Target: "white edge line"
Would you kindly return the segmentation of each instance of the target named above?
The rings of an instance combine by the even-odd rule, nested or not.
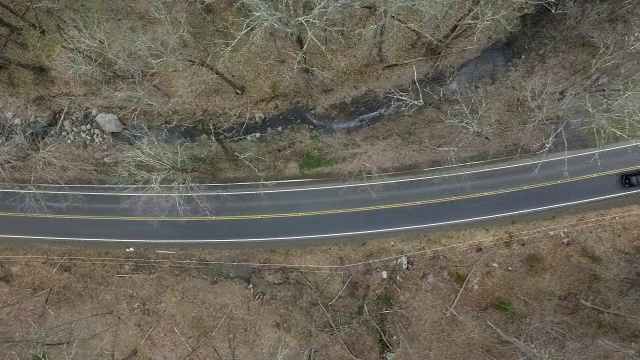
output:
[[[206,192],[181,194],[179,195],[192,196],[239,195],[305,191],[312,191],[342,188],[361,187],[371,186],[385,184],[427,180],[437,178],[457,176],[499,170],[530,165],[544,162],[548,162],[583,156],[637,146],[637,144],[633,143],[605,149],[594,150],[570,155],[538,160],[533,160],[528,162],[501,166],[456,173],[425,176],[410,178],[376,181],[378,182],[346,184],[332,185],[313,187],[283,189],[261,190],[222,192]],[[30,193],[47,194],[70,195],[107,196],[125,196],[129,197],[140,196],[173,196],[177,193],[155,193],[91,192],[58,191],[50,190],[28,190],[6,189],[0,189],[0,193]]]
[[[564,207],[599,201],[609,199],[640,193],[640,189],[632,191],[577,201],[518,211],[466,219],[457,220],[428,224],[382,229],[340,233],[284,237],[240,239],[221,239],[199,240],[158,240],[86,238],[46,237],[42,236],[0,235],[0,241],[2,238],[15,239],[48,240],[63,241],[107,242],[124,243],[183,244],[214,243],[240,243],[301,240],[320,239],[384,233],[436,227],[486,220],[530,213]]]
[[[504,160],[510,160],[514,161],[520,159],[538,155],[545,151],[538,151],[532,153],[510,156],[457,164],[446,165],[415,170],[423,172],[454,168],[465,167]],[[292,179],[250,182],[226,183],[206,183],[198,184],[198,186],[233,186],[256,185],[266,185],[284,183],[306,182],[340,180],[336,178],[331,179],[315,178],[306,178],[302,179]],[[129,185],[119,184],[30,184],[18,184],[23,186],[60,187],[83,187],[106,188],[133,188],[138,187],[143,188],[149,186],[132,184]],[[605,147],[587,152],[576,155],[585,155],[628,147],[636,146],[640,145],[635,140],[631,140],[630,143],[625,142],[625,145]],[[365,177],[382,176],[386,176],[411,173],[415,171],[398,171],[372,175],[366,173]],[[544,159],[535,162],[541,162],[557,160],[556,158]],[[159,185],[163,187],[169,187],[173,185]],[[570,157],[575,156],[575,154],[568,156]],[[562,155],[561,159],[565,158]]]
[[[516,160],[533,156],[543,153],[544,150],[535,152],[515,155],[457,164],[446,165],[420,169],[412,170],[391,172],[372,175],[368,174],[363,175],[366,177],[385,176],[403,174],[414,172],[425,172],[451,168],[466,167],[485,163],[496,162],[504,160]],[[340,178],[305,178],[301,179],[291,179],[247,182],[227,183],[203,183],[197,185],[199,186],[233,186],[256,185],[266,185],[284,183],[332,181],[343,180]],[[149,187],[148,185],[130,184],[48,184],[18,184],[24,186],[59,187],[83,187],[106,188],[130,188],[141,187],[139,188]],[[160,187],[170,187],[173,185],[167,184],[161,184]],[[634,142],[628,146],[639,145]],[[4,183],[0,183],[0,185],[11,185]],[[610,148],[603,148],[604,152]]]
[[[392,175],[405,174],[413,172],[423,172],[439,170],[451,168],[467,167],[475,165],[506,160],[516,160],[533,156],[543,153],[544,151],[535,152],[519,155],[510,156],[457,164],[446,165],[420,169],[414,170],[391,172],[372,175],[367,173],[363,176],[368,177],[388,176]],[[305,178],[301,179],[292,179],[248,182],[226,183],[205,183],[197,184],[197,186],[207,187],[212,186],[234,186],[257,185],[262,185],[267,186],[272,184],[289,183],[332,181],[343,180],[340,178]],[[65,187],[110,188],[142,188],[149,187],[148,185],[130,184],[37,184],[17,184],[22,186],[45,187]],[[174,186],[169,184],[162,184],[158,187],[169,187]],[[614,150],[618,148],[605,148],[600,151]],[[638,145],[634,143],[622,147]],[[541,159],[542,162],[554,159]],[[1,185],[12,185],[7,183]]]

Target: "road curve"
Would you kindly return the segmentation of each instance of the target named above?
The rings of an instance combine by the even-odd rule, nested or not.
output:
[[[0,189],[0,238],[108,242],[178,243],[245,242],[316,239],[433,227],[504,217],[620,197],[640,194],[640,189],[626,189],[621,186],[620,174],[640,168],[640,146],[629,143],[616,145],[603,149],[527,159],[492,165],[435,169],[415,176],[373,178],[364,183],[353,182],[331,183],[324,181],[281,182],[270,184],[240,184],[232,186],[201,186],[194,190],[195,196],[179,197],[183,208],[188,209],[187,214],[177,213],[175,206],[161,207],[176,201],[176,196],[164,195],[149,196],[139,189],[124,190],[116,187],[80,186],[65,188],[42,186],[36,188]],[[25,206],[36,201],[47,205],[47,212],[40,213],[25,210]]]

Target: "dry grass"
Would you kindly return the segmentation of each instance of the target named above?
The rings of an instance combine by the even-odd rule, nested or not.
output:
[[[258,114],[270,115],[302,104],[319,113],[331,113],[341,109],[340,103],[368,92],[384,97],[424,76],[456,68],[517,27],[518,16],[533,11],[532,1],[479,1],[374,1],[367,5],[341,7],[305,33],[316,37],[304,47],[311,75],[300,71],[299,47],[281,27],[269,25],[263,34],[251,30],[238,38],[252,12],[229,1],[177,2],[169,3],[151,0],[133,4],[125,1],[81,3],[62,0],[57,7],[41,6],[43,25],[52,27],[58,20],[52,13],[69,14],[66,34],[48,33],[47,38],[30,32],[19,38],[27,43],[26,54],[52,67],[50,78],[35,77],[24,70],[9,66],[0,94],[0,108],[20,114],[47,107],[59,114],[69,106],[69,113],[95,108],[117,112],[128,124],[191,123],[206,129],[242,123]],[[532,20],[522,37],[514,44],[522,57],[513,63],[514,71],[505,71],[495,82],[444,100],[426,93],[410,115],[398,115],[361,131],[335,135],[317,135],[305,128],[295,128],[254,141],[240,141],[230,145],[238,156],[218,156],[216,170],[192,174],[193,178],[222,181],[241,178],[261,179],[311,176],[298,166],[306,153],[332,159],[312,174],[352,176],[365,172],[374,173],[536,151],[546,147],[562,126],[571,147],[593,146],[637,136],[637,80],[632,77],[639,72],[637,8],[621,0],[612,5],[558,1],[544,3],[555,12]],[[89,149],[99,160],[118,154],[121,148]],[[109,182],[114,172],[98,161],[98,171]],[[304,9],[294,8],[287,16],[300,20]],[[87,53],[99,56],[100,62],[91,64]],[[245,88],[240,96],[229,80]],[[190,164],[195,170],[206,167]],[[211,148],[206,142],[196,145]]]
[[[242,250],[136,249],[132,252],[43,246],[29,249],[5,248],[0,259],[0,315],[4,325],[0,331],[0,351],[5,357],[34,358],[36,353],[49,358],[173,358],[299,359],[314,353],[317,359],[378,359],[386,353],[395,353],[397,359],[518,358],[632,358],[637,355],[638,309],[638,265],[640,228],[635,220],[640,207],[630,206],[608,211],[597,211],[482,230],[463,230],[427,235],[405,235],[361,243],[296,249]],[[407,254],[408,271],[401,268],[400,254]],[[453,311],[447,311],[455,297],[459,297]],[[458,276],[466,279],[462,289]]]
[[[379,72],[385,64],[421,57],[425,43],[435,46],[471,5],[472,1],[433,1],[416,7],[405,1],[375,2],[368,8],[352,2],[318,1],[316,10],[305,9],[298,0],[285,3],[291,5],[261,13],[263,2],[249,1],[239,4],[230,1],[206,2],[179,1],[171,3],[150,0],[134,4],[125,1],[89,2],[60,1],[55,6],[46,2],[37,7],[38,19],[49,31],[43,36],[29,32],[19,37],[27,47],[10,47],[11,51],[44,63],[51,68],[51,78],[40,83],[26,72],[10,68],[11,73],[3,97],[18,97],[25,103],[45,90],[50,99],[82,98],[82,107],[104,106],[125,112],[135,108],[135,118],[149,124],[177,120],[188,122],[204,115],[208,119],[228,119],[228,112],[242,107],[248,115],[255,112],[273,113],[299,102],[302,93],[310,104],[321,104],[361,93],[365,83],[368,90],[386,91],[390,85],[404,84],[395,68],[387,71],[382,79]],[[448,51],[456,52],[454,62],[459,63],[473,56],[472,52],[461,54],[458,50],[481,49],[506,33],[521,11],[529,10],[501,0],[482,1],[475,15],[465,21],[466,32],[445,43]],[[297,25],[302,26],[307,64],[313,75],[300,73],[300,51],[290,35],[298,33]],[[246,89],[240,97],[213,71],[213,67]],[[422,71],[433,66],[439,54],[430,54],[428,64],[421,65]],[[25,10],[22,3],[9,1],[16,9]],[[206,63],[211,69],[192,65],[192,61]],[[499,12],[498,18],[481,9]],[[35,18],[33,11],[27,11],[27,17]],[[451,57],[438,58],[439,63]]]

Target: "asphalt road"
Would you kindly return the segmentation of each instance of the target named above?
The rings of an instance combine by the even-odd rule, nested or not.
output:
[[[243,242],[316,239],[432,227],[505,217],[625,196],[640,194],[640,189],[624,189],[620,181],[620,174],[640,168],[640,146],[629,144],[621,144],[602,150],[534,158],[499,164],[447,168],[425,171],[413,176],[387,176],[368,179],[366,183],[314,181],[281,182],[272,184],[208,185],[192,189],[192,196],[148,195],[139,190],[114,187],[78,186],[67,188],[51,186],[0,190],[0,238],[91,241],[168,243]],[[176,203],[180,203],[181,212],[177,211]]]

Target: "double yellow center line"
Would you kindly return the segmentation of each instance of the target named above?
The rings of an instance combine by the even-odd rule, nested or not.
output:
[[[138,221],[209,221],[232,220],[249,220],[296,217],[338,214],[361,212],[417,206],[497,195],[579,181],[603,176],[617,174],[637,170],[638,166],[608,171],[553,181],[529,185],[508,189],[498,190],[443,198],[392,204],[385,204],[362,207],[338,209],[302,212],[246,215],[207,216],[188,217],[163,217],[141,216],[104,216],[82,215],[52,214],[40,214],[9,212],[0,212],[0,216],[11,217],[26,217],[60,219],[103,220]]]

